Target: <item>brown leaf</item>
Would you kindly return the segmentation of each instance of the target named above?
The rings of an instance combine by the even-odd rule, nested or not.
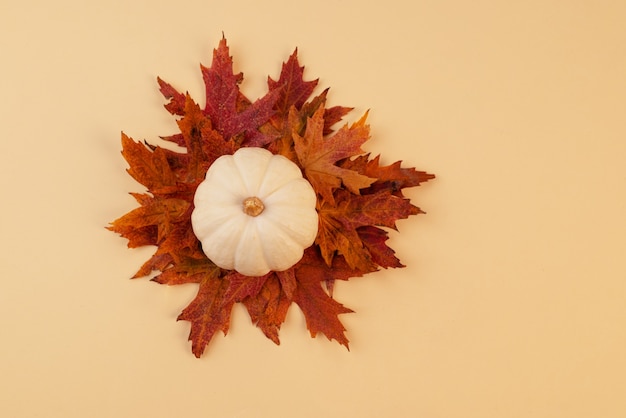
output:
[[[327,202],[334,203],[333,190],[338,188],[342,185],[355,194],[360,194],[359,190],[372,184],[375,180],[352,170],[339,167],[335,164],[341,160],[362,153],[361,146],[369,137],[369,128],[365,123],[366,115],[356,123],[351,126],[346,125],[331,137],[323,138],[324,122],[324,108],[319,108],[312,117],[308,120],[305,133],[303,137],[294,132],[293,136],[295,144],[295,150],[301,165],[304,169],[307,178],[314,188]]]
[[[240,302],[247,297],[252,297],[258,294],[270,274],[274,273],[269,273],[263,276],[252,277],[243,275],[234,271],[229,273],[226,277],[229,283],[228,287],[223,297],[223,303]]]
[[[295,290],[297,286],[297,282],[296,281],[294,267],[287,270],[280,272],[275,272],[280,282],[282,288],[287,297],[291,299]]]
[[[285,319],[288,309],[292,302],[292,298],[286,295],[276,274],[270,273],[259,292],[255,295],[249,296],[242,301],[248,312],[252,321],[261,329],[264,334],[276,344],[280,344],[278,332]]]
[[[325,106],[329,89],[327,88],[322,93],[303,105],[302,110],[303,122],[305,122],[307,118],[312,117],[319,108],[324,106],[324,126],[322,134],[325,136],[331,134],[333,131],[332,126],[341,121],[343,117],[349,113],[353,108],[349,107],[337,106],[326,108]],[[297,131],[299,135],[303,134],[299,131]]]
[[[373,226],[364,226],[358,228],[357,231],[358,236],[369,253],[373,262],[384,268],[399,268],[404,266],[395,255],[395,251],[386,245],[385,243],[388,239],[388,232]]]
[[[215,275],[219,274],[220,269],[207,258],[196,258],[188,257],[181,257],[177,263],[169,268],[162,268],[162,273],[151,279],[159,284],[176,285],[191,283],[200,283],[206,275]]]
[[[150,274],[154,271],[165,271],[167,267],[172,265],[173,259],[171,255],[172,254],[160,252],[158,250],[150,259],[145,262],[132,278],[135,279],[139,278],[144,277]]]
[[[228,285],[228,280],[221,279],[214,274],[206,274],[200,283],[198,293],[194,300],[184,309],[177,319],[191,322],[191,328],[188,340],[192,342],[192,352],[198,358],[202,355],[206,347],[216,332],[220,330],[226,335],[229,329],[230,313],[234,302],[223,304],[223,297]]]
[[[303,77],[304,67],[299,65],[297,57],[297,48],[294,52],[283,65],[279,79],[275,81],[268,77],[268,83],[269,91],[279,90],[279,95],[275,104],[275,108],[279,117],[284,118],[287,114],[292,106],[298,109],[307,101],[318,83],[318,79],[311,81],[304,81]]]
[[[301,110],[317,85],[318,80],[304,81],[303,77],[304,67],[300,66],[297,57],[297,49],[283,65],[278,81],[268,78],[269,91],[278,91],[278,98],[274,106],[275,112],[268,123],[262,127],[260,131],[277,138],[268,145],[268,149],[275,154],[282,155],[297,163],[295,154],[292,134],[294,130],[298,132],[303,128],[306,118]]]
[[[327,265],[322,256],[318,247],[312,246],[305,250],[303,258],[294,268],[301,277],[309,277],[320,282],[324,282],[331,297],[332,297],[334,282],[337,280],[347,280],[354,277],[360,277],[364,274],[372,271],[360,270],[350,267],[343,256],[338,255],[333,258],[331,266]]]
[[[153,194],[166,194],[176,190],[176,178],[169,165],[166,155],[160,147],[152,151],[143,145],[134,141],[122,132],[122,154],[129,164],[128,173],[137,181],[148,188]]]
[[[225,141],[221,134],[214,129],[210,119],[204,114],[200,108],[188,94],[184,106],[185,116],[177,122],[183,139],[183,145],[187,150],[187,154],[179,154],[179,158],[184,158],[180,165],[183,169],[179,176],[180,179],[195,186],[204,179],[206,172],[211,164],[222,155],[235,153],[236,147],[232,140]]]
[[[323,289],[321,283],[316,276],[303,274],[301,270],[296,270],[296,277],[298,285],[294,294],[294,301],[301,309],[305,317],[307,327],[312,337],[314,337],[321,332],[330,340],[335,340],[347,348],[349,342],[344,333],[346,329],[338,318],[339,314],[354,312],[331,298]]]
[[[400,160],[388,166],[380,166],[380,156],[376,156],[373,160],[369,160],[369,154],[360,156],[352,160],[349,159],[343,160],[342,167],[356,171],[366,176],[373,177],[377,179],[364,193],[374,193],[383,190],[388,190],[395,195],[402,196],[402,188],[419,186],[422,183],[435,178],[435,176],[424,171],[418,171],[414,168],[402,168]]]
[[[375,271],[377,268],[370,254],[364,246],[359,237],[355,227],[349,226],[346,227],[340,220],[329,215],[323,216],[320,214],[318,235],[315,242],[319,247],[324,260],[327,265],[332,265],[335,257],[338,254],[342,255],[350,267],[359,269],[365,271]]]
[[[335,192],[337,201],[336,206],[324,201],[318,211],[320,219],[318,235],[316,241],[327,264],[331,265],[335,251],[344,256],[349,266],[365,271],[371,271],[374,263],[368,250],[363,244],[357,232],[357,228],[364,226],[381,226],[396,229],[396,221],[418,213],[418,209],[409,202],[409,200],[392,195],[389,191],[383,191],[370,195],[356,196],[342,190]]]
[[[113,222],[107,229],[118,233],[129,240],[129,247],[136,247],[141,245],[145,242],[152,244],[156,244],[160,243],[172,228],[174,223],[181,222],[183,217],[187,212],[190,206],[189,202],[181,199],[169,198],[151,198],[148,202],[126,214]]]
[[[160,87],[160,91],[166,99],[170,99],[169,103],[164,106],[172,115],[184,115],[185,111],[185,95],[180,93],[169,84],[158,77],[157,81]]]

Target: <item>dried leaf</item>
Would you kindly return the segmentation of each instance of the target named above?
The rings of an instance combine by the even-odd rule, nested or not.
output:
[[[399,268],[404,266],[395,255],[395,251],[386,245],[385,243],[388,239],[388,235],[387,231],[381,229],[373,226],[365,226],[357,228],[357,233],[359,238],[363,244],[364,248],[369,252],[372,261],[376,264],[384,268]]]
[[[372,271],[372,266],[375,264],[368,249],[363,243],[356,229],[365,226],[381,226],[396,229],[396,221],[418,213],[418,209],[411,204],[409,200],[396,196],[385,190],[369,195],[356,196],[344,190],[336,191],[336,206],[324,201],[318,211],[320,219],[320,227],[316,241],[327,264],[331,265],[335,253],[343,255],[350,266],[366,271]]]
[[[318,277],[314,275],[300,274],[303,272],[296,270],[296,276],[298,283],[294,296],[294,301],[300,308],[304,314],[308,330],[309,330],[312,338],[321,332],[330,340],[335,340],[348,348],[348,340],[345,334],[345,328],[338,318],[339,314],[354,312],[333,299],[323,290],[322,285]]]
[[[219,279],[214,273],[205,275],[200,283],[198,293],[194,300],[184,309],[177,319],[191,322],[191,327],[189,339],[192,343],[192,351],[195,356],[199,358],[203,353],[206,347],[216,332],[220,330],[226,335],[229,329],[230,317],[233,301],[223,304],[223,297],[228,286],[228,280]]]
[[[277,274],[270,274],[267,278],[259,292],[255,295],[245,298],[242,302],[248,311],[252,321],[261,329],[264,334],[276,344],[280,344],[278,332],[285,319],[288,309],[292,302],[292,298],[287,296]]]
[[[255,277],[248,277],[233,271],[226,276],[229,283],[228,287],[223,297],[223,303],[240,302],[247,297],[253,297],[257,295],[263,286],[268,277],[274,273],[268,273],[267,275]]]
[[[233,61],[229,54],[229,50],[224,37],[213,54],[212,67],[201,67],[206,89],[206,106],[204,111],[212,121],[216,130],[227,140],[235,137],[244,136],[239,140],[247,146],[262,146],[274,139],[260,132],[259,128],[268,121],[274,112],[273,106],[279,98],[280,90],[273,90],[240,112],[239,108],[242,103],[242,97],[238,86],[243,79],[243,73],[233,74]],[[248,103],[246,98],[243,103]]]
[[[352,170],[339,167],[336,162],[362,153],[361,145],[369,138],[369,128],[365,123],[366,116],[351,126],[345,126],[332,136],[328,138],[323,137],[324,125],[324,109],[320,107],[308,121],[305,133],[303,137],[294,132],[295,149],[300,163],[304,169],[307,178],[326,202],[334,203],[333,191],[343,185],[353,193],[359,194],[360,189],[366,188],[377,179],[368,177]]]
[[[275,104],[275,108],[279,117],[284,118],[287,114],[292,106],[298,109],[300,109],[310,96],[314,90],[318,83],[318,79],[311,81],[304,81],[303,77],[304,67],[299,65],[297,57],[297,48],[283,65],[279,79],[275,81],[268,77],[268,86],[270,91],[278,91],[279,95]]]
[[[179,115],[181,116],[185,114],[185,102],[186,100],[185,95],[180,93],[176,90],[168,83],[164,81],[158,76],[157,81],[160,87],[160,91],[166,99],[170,99],[169,103],[164,106],[172,115]]]
[[[353,160],[347,159],[342,163],[342,167],[353,170],[370,177],[376,178],[376,180],[365,193],[374,193],[383,190],[388,190],[395,195],[402,197],[401,191],[405,188],[418,186],[422,183],[434,178],[434,175],[422,171],[418,171],[414,168],[402,168],[400,160],[388,166],[380,166],[380,156],[376,156],[373,160],[369,160],[369,154],[357,157]]]

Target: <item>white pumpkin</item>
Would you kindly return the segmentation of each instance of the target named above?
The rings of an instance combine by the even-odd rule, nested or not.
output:
[[[236,271],[247,276],[260,276],[272,271],[285,271],[302,259],[304,250],[314,243],[318,228],[318,215],[316,211],[316,195],[310,183],[303,177],[299,167],[284,156],[275,155],[263,148],[246,147],[240,149],[233,154],[219,157],[209,168],[204,181],[198,186],[194,198],[195,207],[191,216],[192,228],[202,245],[202,249],[209,259],[222,268]]]

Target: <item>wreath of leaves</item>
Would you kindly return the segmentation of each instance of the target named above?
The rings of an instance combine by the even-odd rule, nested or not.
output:
[[[353,125],[344,125],[335,132],[332,127],[353,109],[339,106],[326,107],[328,89],[311,98],[319,80],[304,81],[296,50],[283,65],[278,80],[268,79],[268,93],[253,103],[238,89],[244,75],[233,73],[233,63],[226,41],[223,37],[213,55],[212,66],[200,67],[206,88],[206,105],[203,110],[188,94],[181,93],[158,77],[161,94],[170,101],[164,106],[177,120],[180,132],[161,138],[184,148],[185,153],[135,141],[122,133],[122,153],[129,165],[128,173],[148,190],[144,193],[131,193],[140,206],[109,224],[108,228],[128,240],[128,247],[156,246],[156,251],[132,278],[144,277],[159,272],[152,280],[161,284],[174,285],[197,282],[198,294],[177,318],[191,323],[190,339],[194,356],[200,357],[217,330],[228,332],[232,305],[243,302],[252,320],[270,340],[279,345],[278,331],[292,302],[296,303],[304,314],[311,337],[321,333],[348,348],[348,340],[338,314],[353,312],[332,298],[334,280],[346,280],[385,268],[404,267],[387,245],[388,229],[396,229],[396,221],[423,212],[403,195],[402,190],[432,179],[434,175],[411,168],[402,168],[399,161],[388,166],[381,166],[379,156],[372,157],[360,148],[370,135],[365,115]],[[221,155],[232,154],[241,147],[262,147],[288,158],[299,166],[318,195],[319,230],[314,244],[306,250],[302,259],[290,269],[257,277],[246,277],[234,271],[219,268],[206,257],[190,226],[194,193],[212,163]]]

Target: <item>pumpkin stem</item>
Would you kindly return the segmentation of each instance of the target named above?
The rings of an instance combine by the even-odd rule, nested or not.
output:
[[[254,196],[246,198],[243,202],[243,210],[247,215],[255,217],[261,214],[265,208],[263,203],[258,197]]]

